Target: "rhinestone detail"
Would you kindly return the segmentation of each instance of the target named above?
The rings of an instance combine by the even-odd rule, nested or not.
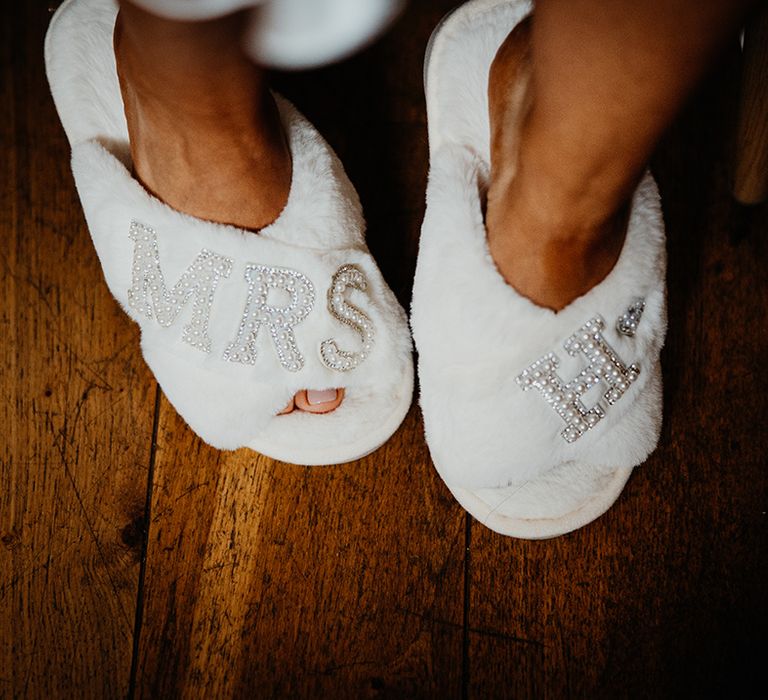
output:
[[[248,284],[247,300],[236,338],[225,350],[223,357],[226,361],[254,365],[257,357],[257,339],[259,329],[263,323],[268,326],[280,364],[288,371],[297,372],[303,367],[304,359],[297,346],[293,329],[308,316],[313,307],[315,295],[313,283],[300,272],[286,268],[257,265],[246,265],[245,278]],[[287,306],[275,306],[268,303],[269,290],[283,290],[291,297]]]
[[[340,349],[335,340],[329,339],[322,342],[320,348],[321,359],[326,366],[337,371],[351,371],[368,357],[373,346],[375,334],[374,324],[366,314],[346,300],[345,294],[348,289],[353,288],[365,292],[369,284],[362,271],[354,265],[347,264],[340,267],[333,276],[331,285],[328,291],[328,308],[331,315],[337,320],[355,330],[361,337],[362,347],[360,351],[355,352]]]
[[[563,346],[568,354],[575,357],[580,353],[587,359],[588,365],[575,378],[565,382],[556,372],[560,360],[554,352],[548,353],[525,369],[515,380],[524,391],[534,388],[538,390],[546,401],[565,422],[567,427],[560,434],[566,442],[571,443],[596,426],[606,414],[607,407],[600,401],[588,409],[580,398],[599,381],[608,388],[602,397],[609,405],[616,404],[641,372],[638,364],[625,365],[601,334],[606,324],[600,316],[596,316],[583,325],[580,329],[566,340]]]
[[[634,337],[640,320],[645,307],[645,303],[643,298],[638,297],[632,300],[631,304],[623,314],[618,319],[616,325],[617,332],[629,337]]]
[[[155,318],[162,327],[170,327],[193,295],[194,297],[191,321],[184,327],[182,340],[192,346],[207,353],[211,350],[211,341],[207,331],[211,308],[219,279],[229,277],[233,260],[205,249],[201,251],[173,288],[169,292],[160,265],[156,231],[150,227],[133,220],[130,225],[129,236],[134,242],[134,252],[132,266],[132,285],[128,292],[128,305],[138,313],[148,318]]]

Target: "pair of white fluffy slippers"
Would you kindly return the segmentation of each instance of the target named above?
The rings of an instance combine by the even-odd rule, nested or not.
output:
[[[359,198],[330,146],[288,101],[275,96],[293,159],[293,176],[288,202],[277,220],[257,234],[183,215],[149,195],[130,174],[129,141],[115,65],[113,34],[117,5],[111,0],[68,0],[57,10],[47,33],[45,51],[49,84],[65,131],[72,146],[72,169],[87,221],[110,291],[140,328],[143,356],[173,406],[202,439],[221,450],[246,447],[279,460],[306,465],[333,464],[355,460],[375,450],[393,434],[410,408],[413,389],[412,346],[405,313],[383,279],[364,242],[364,225]],[[299,390],[345,388],[343,403],[331,413],[319,415],[299,411],[277,415]]]
[[[365,247],[360,203],[335,154],[308,122],[285,99],[276,98],[293,157],[293,178],[288,204],[278,219],[258,235],[183,215],[150,196],[130,175],[129,145],[111,42],[117,6],[110,0],[67,0],[53,17],[46,41],[46,63],[53,96],[72,148],[72,170],[109,289],[141,328],[143,355],[175,409],[206,442],[223,450],[245,446],[282,461],[308,465],[347,462],[375,450],[398,428],[410,405],[413,386],[411,347],[406,318]],[[427,440],[438,472],[461,504],[482,523],[503,534],[526,538],[552,537],[583,526],[603,513],[617,498],[632,471],[655,448],[661,424],[661,380],[659,356],[665,333],[664,236],[656,187],[647,175],[636,193],[624,249],[614,270],[602,283],[558,313],[537,307],[503,282],[488,252],[481,203],[489,169],[488,70],[500,43],[531,8],[519,0],[475,0],[460,7],[438,28],[429,46],[426,75],[431,163],[427,203],[412,303],[412,327],[419,353],[421,397]],[[345,387],[345,400],[333,413],[276,415],[298,390]]]
[[[430,175],[413,297],[411,323],[419,360],[420,399],[429,449],[438,472],[461,505],[481,523],[502,534],[529,539],[549,538],[580,528],[603,514],[617,499],[635,466],[643,462],[657,445],[662,417],[660,352],[666,332],[665,243],[658,191],[649,173],[635,192],[624,248],[614,269],[601,283],[557,313],[534,305],[503,281],[488,252],[482,210],[490,160],[487,86],[490,65],[506,35],[531,11],[531,3],[519,0],[472,0],[451,13],[433,34],[424,68],[430,148]]]

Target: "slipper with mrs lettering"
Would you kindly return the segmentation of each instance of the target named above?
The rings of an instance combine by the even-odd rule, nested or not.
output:
[[[405,315],[365,246],[360,201],[335,154],[319,134],[287,100],[275,95],[294,164],[288,203],[276,221],[257,234],[183,215],[148,194],[130,174],[130,150],[112,43],[117,6],[110,0],[67,0],[54,15],[45,41],[46,67],[53,97],[72,149],[72,169],[89,228],[109,288],[130,317],[140,325],[143,355],[171,403],[196,433],[220,450],[248,447],[276,459],[306,465],[341,463],[359,458],[381,446],[399,426],[411,404],[413,381],[411,344]],[[319,415],[298,411],[276,416],[296,393],[305,388],[320,390],[344,387],[344,400],[334,412]]]

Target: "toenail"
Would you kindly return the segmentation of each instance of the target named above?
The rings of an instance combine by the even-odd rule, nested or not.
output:
[[[335,401],[337,397],[337,389],[328,389],[326,390],[307,390],[306,394],[307,398],[307,402],[311,405],[315,405],[325,403],[329,403]]]

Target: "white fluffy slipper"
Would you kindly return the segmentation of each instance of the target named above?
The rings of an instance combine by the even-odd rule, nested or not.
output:
[[[46,66],[54,100],[72,148],[72,169],[92,237],[111,292],[141,328],[143,355],[175,409],[205,441],[222,450],[246,446],[276,459],[305,465],[338,463],[356,459],[376,449],[398,428],[410,405],[413,380],[411,345],[405,315],[365,247],[360,202],[338,159],[316,130],[285,99],[276,98],[293,157],[293,178],[287,205],[277,220],[258,234],[197,219],[177,212],[148,194],[130,174],[129,144],[111,42],[117,6],[110,0],[67,0],[55,14],[46,37]],[[347,390],[341,406],[330,414],[315,415],[299,411],[276,416],[298,390],[338,388]]]
[[[517,293],[499,274],[488,251],[482,209],[490,162],[487,88],[489,69],[498,48],[509,32],[530,10],[530,3],[519,0],[473,0],[446,18],[432,38],[425,68],[430,151],[430,176],[413,297],[411,323],[419,358],[420,398],[428,444],[437,470],[460,503],[483,524],[500,533],[530,539],[551,537],[576,529],[598,517],[616,500],[634,467],[644,461],[656,446],[662,418],[660,352],[666,332],[665,243],[658,192],[648,173],[635,194],[625,245],[615,268],[600,284],[558,313],[537,306]]]

